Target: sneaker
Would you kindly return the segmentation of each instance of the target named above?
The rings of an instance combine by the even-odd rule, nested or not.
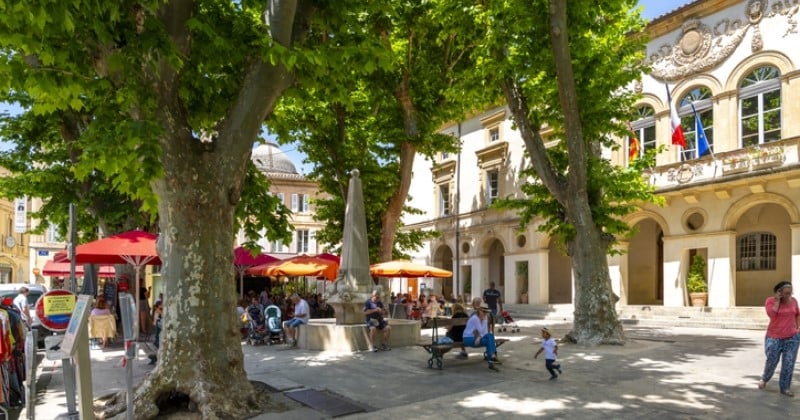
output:
[[[383,344],[380,349],[380,350],[385,351],[390,351],[391,349],[388,345],[384,344]]]
[[[488,368],[491,370],[499,372],[499,369],[496,367],[494,363],[489,363]]]
[[[457,358],[463,359],[467,359],[468,357],[468,353],[464,351],[461,351],[457,356]]]
[[[372,347],[371,350],[373,352],[377,352],[379,351],[377,347]]]
[[[563,374],[561,368],[561,366],[559,365],[557,366],[556,367],[557,372],[558,370],[559,375],[562,375]]]
[[[491,357],[491,362],[495,364],[502,364],[502,360],[501,362],[497,357],[493,357],[492,359]]]
[[[550,380],[552,381],[557,379],[559,377],[557,376],[551,376],[549,380]]]

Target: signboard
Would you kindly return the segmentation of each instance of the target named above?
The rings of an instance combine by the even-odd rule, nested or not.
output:
[[[16,198],[14,201],[15,216],[14,221],[14,233],[25,233],[27,229],[27,197],[23,197],[21,198]]]
[[[37,255],[40,256],[49,256],[49,250],[38,250]]]
[[[40,297],[37,302],[35,307],[36,313],[42,325],[49,330],[57,332],[61,332],[67,329],[76,304],[76,295],[66,290],[58,289],[49,291]]]
[[[75,303],[73,312],[71,317],[63,340],[61,344],[61,350],[65,353],[71,355],[75,352],[77,343],[77,336],[79,329],[87,323],[89,313],[94,300],[90,295],[80,295]],[[88,345],[88,343],[83,344]]]
[[[123,336],[124,340],[134,340],[137,338],[138,326],[138,320],[134,296],[129,293],[123,293],[125,292],[119,294],[119,298],[121,321],[123,328]]]

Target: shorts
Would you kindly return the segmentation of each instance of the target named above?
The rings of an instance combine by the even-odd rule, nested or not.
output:
[[[298,318],[294,318],[285,322],[285,327],[295,328],[305,323],[302,319]]]
[[[380,330],[382,330],[389,324],[383,319],[368,319],[366,323],[367,328],[376,328]]]

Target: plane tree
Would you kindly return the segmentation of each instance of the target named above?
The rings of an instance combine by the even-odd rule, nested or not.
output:
[[[574,325],[567,337],[581,344],[624,343],[624,333],[615,308],[618,298],[612,290],[607,260],[618,237],[626,235],[630,229],[619,219],[645,201],[658,201],[640,173],[642,167],[620,168],[611,164],[605,153],[617,147],[615,139],[627,137],[626,123],[631,120],[636,93],[632,87],[643,72],[644,47],[643,24],[634,0],[579,0],[567,2],[556,0],[489,2],[472,10],[473,22],[484,34],[481,45],[474,52],[480,56],[477,73],[485,77],[489,96],[501,92],[510,110],[514,124],[524,142],[529,162],[525,175],[524,199],[505,201],[506,205],[520,210],[524,222],[541,221],[540,228],[561,244],[571,258],[575,278]],[[547,142],[555,142],[556,146],[548,147]]]
[[[244,418],[264,410],[269,401],[248,382],[240,346],[233,266],[233,242],[237,218],[261,210],[259,217],[281,221],[275,205],[242,207],[243,196],[265,194],[263,190],[254,191],[246,180],[259,177],[250,171],[251,148],[282,92],[316,68],[312,64],[332,55],[332,49],[304,48],[305,40],[322,37],[357,16],[360,2],[326,2],[275,0],[266,2],[202,0],[93,2],[89,1],[54,2],[33,1],[0,4],[0,83],[8,96],[17,95],[26,114],[48,118],[48,130],[58,129],[69,157],[64,174],[81,183],[95,176],[108,180],[108,189],[131,199],[132,210],[156,214],[159,234],[157,249],[163,262],[161,273],[165,287],[165,311],[158,365],[136,390],[136,418],[152,418],[172,404],[198,413],[204,418]]]
[[[477,91],[466,86],[474,64],[469,53],[475,45],[475,32],[456,26],[450,13],[453,3],[445,0],[423,2],[391,2],[361,19],[359,28],[320,42],[352,43],[361,38],[369,40],[373,59],[361,65],[335,72],[331,62],[318,83],[304,83],[283,97],[269,124],[282,143],[295,143],[308,157],[313,169],[309,174],[331,198],[316,203],[317,217],[330,223],[318,233],[317,240],[334,245],[341,241],[349,169],[360,169],[367,208],[371,261],[385,261],[404,256],[404,250],[417,249],[430,233],[402,229],[402,215],[419,211],[407,205],[416,154],[431,156],[442,151],[455,152],[459,146],[456,138],[437,132],[445,123],[463,116],[466,111],[481,107],[487,101]],[[330,73],[335,73],[335,81],[330,80]]]

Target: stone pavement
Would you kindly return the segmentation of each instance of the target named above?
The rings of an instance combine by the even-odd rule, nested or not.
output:
[[[387,352],[329,353],[290,348],[284,345],[243,346],[246,370],[251,380],[265,383],[274,397],[286,405],[287,411],[258,415],[255,419],[321,419],[344,413],[341,418],[464,418],[468,419],[548,417],[563,418],[644,418],[749,419],[793,418],[800,407],[800,398],[788,398],[777,393],[777,374],[764,391],[758,390],[756,384],[764,362],[763,331],[751,330],[625,326],[628,342],[625,346],[584,347],[562,343],[558,351],[564,375],[551,382],[542,358],[534,360],[533,355],[539,348],[541,326],[549,326],[556,338],[563,336],[572,324],[517,319],[521,332],[499,332],[497,336],[511,339],[500,350],[500,373],[489,371],[480,356],[481,349],[473,349],[468,360],[458,360],[453,352],[446,354],[443,371],[427,368],[428,354],[420,347],[395,348]],[[36,411],[38,419],[53,419],[66,412],[60,363],[45,361],[38,368],[40,389]],[[92,350],[95,397],[117,389],[124,389],[124,370],[118,365],[123,352]],[[313,409],[288,397],[300,394],[329,398],[328,404]],[[134,380],[138,381],[151,369],[145,357],[134,362]]]

